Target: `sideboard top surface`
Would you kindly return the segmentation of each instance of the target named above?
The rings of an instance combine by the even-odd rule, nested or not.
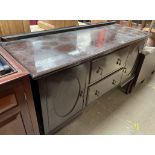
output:
[[[53,34],[42,36],[31,38],[29,38],[2,43],[2,47],[6,50],[18,61],[25,67],[27,68],[31,75],[34,79],[38,78],[50,73],[78,64],[102,55],[108,54],[119,48],[126,46],[134,42],[147,38],[147,34],[139,30],[122,26],[117,24],[112,25],[97,27],[89,29],[79,30],[61,33]]]

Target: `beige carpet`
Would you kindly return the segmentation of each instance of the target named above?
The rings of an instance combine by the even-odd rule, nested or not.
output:
[[[110,134],[130,134],[128,135],[135,134],[155,134],[155,75],[150,80],[140,85],[129,95],[125,94],[118,89],[114,89],[106,94],[90,105],[85,109],[82,115],[81,115],[72,122],[57,133],[58,134],[73,135],[73,134],[77,135],[90,134],[88,135],[97,134],[101,135]]]

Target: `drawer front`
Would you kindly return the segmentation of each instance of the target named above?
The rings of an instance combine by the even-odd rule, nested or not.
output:
[[[92,61],[91,68],[91,72],[90,83],[93,83],[99,80],[100,80],[110,74],[117,70],[118,70],[123,67],[125,66],[125,64],[128,54],[128,47],[124,48],[123,48],[113,53],[103,57],[96,60]]]
[[[0,100],[0,114],[16,106],[17,105],[17,101],[15,97],[15,94],[11,93],[13,94],[9,94],[2,97],[1,95]]]
[[[88,88],[88,96],[87,103],[89,103],[93,101],[101,96],[113,88],[119,85],[120,83],[121,78],[122,74],[122,70],[119,71],[113,74],[99,82],[93,85]]]

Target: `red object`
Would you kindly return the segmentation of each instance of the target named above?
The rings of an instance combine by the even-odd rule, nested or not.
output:
[[[105,38],[106,32],[106,30],[103,30],[99,32],[98,35],[96,46],[99,47],[103,47],[104,45]]]
[[[37,25],[38,20],[30,20],[30,25]]]

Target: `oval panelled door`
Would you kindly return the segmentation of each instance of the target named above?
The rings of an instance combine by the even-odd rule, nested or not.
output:
[[[87,75],[87,69],[88,71],[87,65],[82,64],[82,65],[77,66],[70,69],[65,70],[50,76],[45,79],[46,82],[44,84],[46,83],[46,93],[44,92],[46,94],[45,101],[46,104],[41,105],[44,107],[45,106],[46,107],[44,115],[44,124],[46,124],[46,130],[47,132],[53,130],[66,121],[75,115],[80,111],[82,110],[84,102],[84,93],[86,81],[85,82]]]
[[[61,117],[64,117],[71,113],[76,105],[79,97],[80,91],[80,84],[78,78],[73,76],[74,75],[65,75],[64,77],[60,77],[57,82],[57,87],[54,89],[56,89],[54,93],[55,94],[55,98],[53,100],[54,106],[54,110],[57,115]]]

